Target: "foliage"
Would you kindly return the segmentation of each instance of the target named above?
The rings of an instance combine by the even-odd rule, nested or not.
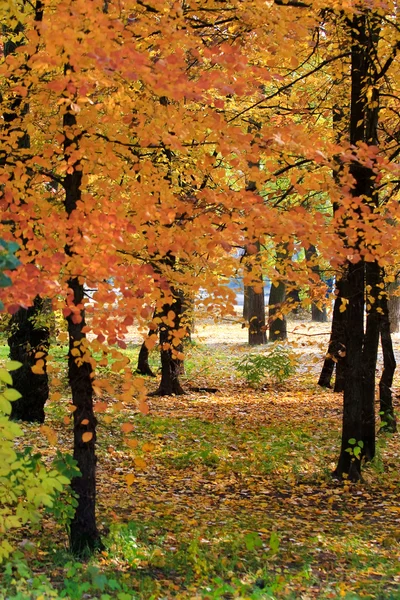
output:
[[[276,382],[281,383],[288,379],[296,372],[297,362],[295,355],[285,346],[279,344],[274,346],[271,350],[265,353],[251,353],[246,355],[238,361],[235,362],[237,372],[244,377],[248,384],[255,386],[260,385],[264,380],[268,378]]]
[[[14,242],[8,242],[0,238],[0,288],[8,287],[12,284],[10,277],[4,274],[4,271],[8,270],[8,271],[16,269],[20,265],[20,261],[15,255],[15,253],[19,248],[18,244]],[[4,307],[3,303],[0,300],[0,311],[2,311]]]
[[[43,508],[54,510],[56,515],[64,518],[64,522],[72,517],[75,504],[75,500],[70,498],[65,491],[70,482],[71,474],[77,475],[71,458],[65,458],[59,453],[52,465],[48,469],[42,462],[42,456],[38,453],[32,453],[32,448],[26,447],[20,452],[14,449],[16,439],[23,434],[20,426],[16,423],[10,421],[11,402],[19,398],[20,394],[10,386],[4,388],[4,384],[12,385],[12,377],[6,369],[0,368],[0,376],[3,386],[0,396],[0,437],[1,441],[0,452],[0,500],[1,504],[0,517],[0,529],[1,533],[0,550],[0,563],[14,551],[9,539],[11,530],[18,528],[27,524],[35,525],[40,521]],[[18,369],[20,364],[11,360],[6,366],[10,369]]]

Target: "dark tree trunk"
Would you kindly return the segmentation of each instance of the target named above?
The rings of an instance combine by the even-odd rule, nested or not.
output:
[[[278,285],[272,284],[271,287],[269,299],[269,316],[268,320],[269,328],[269,341],[286,340],[287,338],[287,325],[286,316],[281,313],[282,306],[285,300],[285,284],[279,281]]]
[[[10,334],[8,338],[11,359],[21,362],[22,366],[13,373],[13,386],[22,394],[22,398],[12,404],[11,418],[29,422],[38,422],[43,423],[45,419],[44,407],[49,395],[48,376],[46,367],[50,340],[50,330],[48,326],[42,326],[35,324],[35,319],[39,317],[45,309],[45,302],[37,295],[32,306],[27,309],[21,308],[10,320]],[[17,149],[28,149],[30,145],[30,136],[21,126],[20,117],[26,115],[29,111],[29,105],[23,96],[13,94],[3,113],[3,127],[11,136],[15,135],[17,140]],[[13,54],[23,43],[23,37],[19,36],[19,42],[9,39],[4,44],[4,57]],[[38,23],[43,20],[43,6],[41,0],[36,0],[34,21]],[[38,360],[43,361],[41,373],[34,374],[31,369]],[[24,26],[19,22],[12,33],[16,34],[24,32]],[[0,158],[0,164],[4,164],[6,156],[2,151]],[[23,239],[22,243],[26,246],[27,240]],[[35,358],[35,354],[42,354]],[[7,30],[2,32],[8,34]]]
[[[145,342],[143,342],[139,351],[137,367],[137,372],[142,375],[153,377],[155,377],[155,375],[151,369],[149,363],[149,350]],[[154,333],[154,331],[150,331],[149,336]]]
[[[335,474],[339,477],[348,476],[352,482],[361,479],[361,464],[364,457],[367,461],[373,458],[375,450],[375,438],[374,415],[375,374],[379,336],[379,320],[377,310],[378,286],[382,280],[376,263],[366,263],[358,255],[358,261],[349,263],[347,277],[344,287],[344,297],[347,301],[345,316],[346,372],[344,392],[343,424],[341,450]],[[359,142],[376,145],[379,104],[378,87],[373,88],[371,98],[367,99],[366,88],[370,85],[375,73],[375,56],[372,50],[379,41],[379,17],[365,10],[353,15],[349,28],[351,39],[351,104],[349,130],[350,143],[355,147]],[[345,216],[342,225],[345,238],[349,217],[355,222],[364,220],[362,207],[357,208],[357,203],[361,203],[373,212],[379,204],[375,187],[375,171],[356,160],[350,164],[349,170],[354,182],[351,194],[355,200],[355,209]],[[350,254],[356,255],[365,241],[361,230],[355,242],[349,249]],[[365,290],[368,294],[367,305],[367,326],[364,334],[364,322]],[[368,285],[365,289],[365,279]]]
[[[17,370],[13,372],[13,387],[23,395],[20,399],[12,403],[12,409],[11,418],[29,422],[36,422],[43,423],[45,419],[44,407],[49,395],[49,390],[47,370],[47,358],[49,347],[49,328],[35,324],[35,319],[43,314],[43,300],[37,295],[33,305],[27,309],[21,308],[10,320],[10,335],[8,339],[10,350],[10,359],[21,362],[22,366]],[[36,363],[41,373],[32,373],[32,368]]]
[[[326,355],[318,382],[321,387],[331,388],[331,382],[334,371],[336,367],[336,375],[334,389],[335,392],[343,392],[344,388],[345,374],[345,341],[344,314],[340,310],[342,303],[342,284],[340,279],[336,284],[336,298],[334,304],[331,332],[327,355]]]
[[[315,322],[325,323],[328,322],[328,318],[326,306],[325,306],[321,309],[315,304],[313,302],[311,309],[312,321]]]
[[[388,302],[386,294],[382,294],[381,303],[382,312],[381,315],[381,328],[380,328],[383,357],[383,370],[379,384],[380,413],[381,423],[381,430],[393,433],[397,431],[397,425],[393,406],[392,391],[393,380],[396,367],[396,363],[391,336],[389,317]]]
[[[160,340],[161,370],[161,380],[158,389],[150,394],[152,396],[159,396],[182,395],[185,393],[179,381],[179,376],[182,371],[182,361],[176,355],[177,352],[182,352],[182,344],[174,345],[174,339],[173,332],[181,330],[181,320],[183,309],[184,298],[182,293],[178,292],[172,288],[174,300],[173,304],[164,304],[162,313],[158,313],[162,320],[159,328]],[[174,314],[173,321],[173,325],[170,324],[168,314],[172,311]]]
[[[291,313],[297,315],[299,311],[299,307],[301,302],[300,297],[300,291],[298,288],[294,288],[289,291],[286,295],[286,300],[290,302]]]
[[[74,450],[73,454],[82,476],[73,478],[71,487],[78,496],[78,505],[70,529],[70,549],[76,556],[85,556],[101,546],[100,538],[96,523],[95,509],[96,501],[96,455],[95,451],[97,422],[93,410],[92,365],[82,357],[87,350],[87,343],[86,336],[83,330],[85,326],[85,311],[81,308],[76,312],[72,312],[67,318],[69,338],[68,373],[74,408]],[[78,202],[81,198],[82,171],[79,163],[74,165],[74,171],[66,175],[64,180],[65,196],[65,208],[69,217],[76,210]],[[71,135],[77,124],[75,114],[68,112],[64,115],[63,123],[66,134],[65,138],[64,149],[66,160],[79,144],[75,135]],[[72,295],[70,306],[82,306],[84,297],[84,287],[77,277],[72,277],[68,282]],[[67,247],[67,253],[73,259],[73,252]]]
[[[345,322],[346,372],[344,395],[341,449],[338,464],[334,474],[341,479],[346,474],[351,481],[358,481],[361,475],[361,452],[355,456],[348,451],[355,446],[350,443],[351,439],[363,442],[362,414],[363,406],[363,373],[362,354],[364,338],[363,318],[364,310],[364,264],[361,260],[358,264],[349,264],[345,283],[342,279],[344,291],[344,296],[348,301],[344,315]]]
[[[267,343],[265,317],[265,305],[264,290],[260,293],[255,292],[253,287],[250,286],[247,288],[248,292],[248,312],[249,318],[248,341],[249,345],[254,346]],[[263,286],[262,278],[260,284]]]
[[[317,251],[315,245],[310,245],[306,252],[306,260],[312,264],[311,269],[314,274],[321,280],[321,275],[320,268],[316,261],[318,257]],[[328,322],[326,306],[325,305],[322,309],[314,302],[312,302],[311,311],[312,321],[319,322]]]

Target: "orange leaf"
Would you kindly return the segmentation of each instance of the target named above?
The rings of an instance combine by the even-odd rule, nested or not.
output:
[[[89,424],[89,420],[86,418],[81,421],[81,425],[85,425]]]
[[[128,446],[133,449],[137,448],[139,444],[139,442],[135,439],[131,439],[125,438],[124,440],[127,446]]]
[[[53,392],[50,397],[50,400],[55,402],[61,399],[62,398],[62,394],[58,392]]]
[[[147,403],[143,398],[141,401],[140,399],[139,405],[138,407],[140,412],[145,415],[147,415],[148,414],[150,409],[148,404]]]
[[[104,417],[104,421],[107,425],[108,424],[112,423],[113,419],[113,416],[109,415],[105,415]]]
[[[107,403],[105,402],[96,402],[93,408],[94,412],[101,413],[105,412],[107,409]]]
[[[135,479],[135,476],[133,474],[129,473],[129,474],[125,476],[126,481],[128,486],[131,486],[133,483]]]
[[[63,419],[63,421],[65,425],[69,425],[71,421],[71,419],[67,416],[66,415]]]
[[[39,430],[44,434],[48,441],[51,445],[56,445],[57,443],[57,433],[50,427],[46,425],[42,425]]]
[[[85,442],[85,443],[90,441],[93,437],[93,433],[91,432],[86,432],[82,434],[82,441]]]
[[[124,423],[123,425],[122,423],[121,430],[122,432],[127,433],[131,432],[134,428],[134,426],[130,423]]]

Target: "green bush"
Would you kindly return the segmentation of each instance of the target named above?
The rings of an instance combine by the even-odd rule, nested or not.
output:
[[[257,386],[267,379],[271,379],[276,382],[280,383],[286,380],[295,373],[297,366],[297,360],[293,352],[281,345],[276,345],[267,353],[251,353],[246,355],[240,360],[235,362],[235,366],[238,373],[246,379],[247,383],[253,386]]]

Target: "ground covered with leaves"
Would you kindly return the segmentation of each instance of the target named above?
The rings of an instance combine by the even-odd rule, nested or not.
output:
[[[0,598],[24,600],[30,598],[111,599],[230,599],[305,600],[334,598],[400,600],[400,445],[398,435],[379,435],[377,458],[364,469],[364,481],[356,485],[331,480],[339,447],[341,419],[341,396],[316,386],[316,374],[329,325],[313,329],[292,325],[291,342],[299,363],[296,373],[283,383],[266,379],[254,389],[242,380],[234,364],[250,350],[245,344],[246,331],[228,323],[217,328],[210,325],[197,331],[194,344],[187,348],[186,372],[182,379],[189,393],[179,397],[149,398],[150,412],[144,416],[126,402],[118,405],[112,397],[108,398],[110,408],[99,416],[98,453],[98,516],[105,548],[88,562],[77,562],[69,555],[61,505],[59,518],[46,517],[39,531],[27,529],[16,534],[17,553],[3,571]],[[49,461],[56,448],[70,452],[69,400],[65,377],[61,377],[62,399],[49,404],[46,425],[57,433],[48,441],[37,425],[24,425],[27,441]],[[134,335],[127,353],[134,362],[138,349]],[[118,385],[118,374],[108,374]],[[152,380],[148,382],[150,389],[158,384]],[[202,389],[218,388],[213,394]]]

